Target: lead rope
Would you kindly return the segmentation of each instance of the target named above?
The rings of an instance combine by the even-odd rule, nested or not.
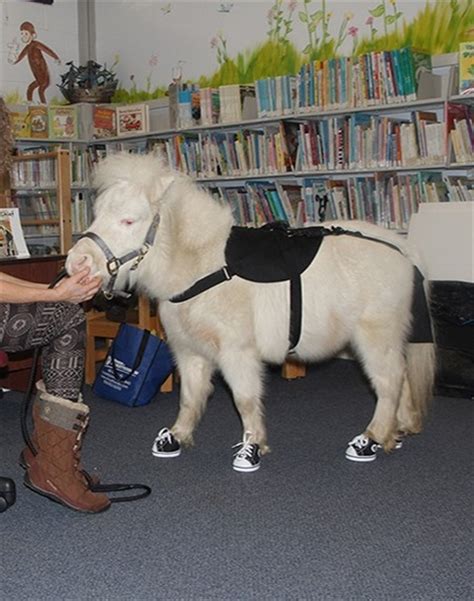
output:
[[[150,495],[153,490],[148,485],[136,483],[132,484],[124,483],[120,483],[104,484],[96,483],[87,471],[82,469],[81,472],[85,478],[91,492],[97,492],[108,493],[130,491],[134,490],[141,491],[134,495],[113,497],[109,499],[111,503],[125,502],[138,500],[146,497]],[[28,428],[28,416],[31,404],[35,382],[38,362],[41,349],[36,347],[33,356],[33,362],[27,389],[22,405],[20,421],[23,439],[35,457],[38,452],[33,443]],[[67,271],[62,269],[48,287],[53,288],[57,283],[67,275]]]

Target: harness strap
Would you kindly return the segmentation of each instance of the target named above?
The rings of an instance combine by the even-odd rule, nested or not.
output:
[[[297,345],[301,336],[302,322],[302,291],[301,276],[299,275],[290,280],[290,324],[289,337],[290,347],[288,352],[292,353]]]
[[[380,239],[376,237],[369,236],[359,231],[355,230],[346,230],[341,227],[337,226],[333,226],[328,228],[324,228],[324,235],[343,235],[352,236],[361,239],[376,242],[387,246],[397,251],[402,254],[404,254],[400,247],[390,242]],[[302,234],[297,233],[296,235],[304,235],[304,229]]]
[[[215,286],[223,282],[231,279],[233,275],[228,266],[224,266],[223,268],[204,277],[195,282],[193,285],[182,293],[174,296],[168,300],[173,303],[178,303],[186,301]]]

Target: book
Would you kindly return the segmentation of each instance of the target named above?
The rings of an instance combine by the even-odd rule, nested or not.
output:
[[[255,85],[228,84],[230,85],[219,86],[220,123],[230,123],[239,122],[243,119],[249,119],[251,111],[248,107],[252,99],[255,99]],[[256,117],[256,109],[255,114]]]
[[[55,139],[72,139],[77,138],[78,126],[77,110],[75,106],[52,106],[48,108],[49,128],[49,137]]]
[[[108,107],[98,105],[94,105],[93,110],[93,138],[102,138],[113,137],[117,135],[116,118],[116,108]]]
[[[143,103],[140,104],[120,106],[116,108],[117,120],[117,136],[124,136],[132,134],[143,134],[149,132],[149,127],[148,106]]]
[[[28,109],[25,105],[24,107],[18,107],[17,110],[11,110],[9,113],[12,132],[14,138],[31,138],[31,129],[30,114]]]
[[[470,94],[474,93],[474,42],[465,42],[460,44],[459,51],[459,94]]]
[[[30,254],[26,245],[20,220],[19,209],[15,207],[13,208],[6,208],[0,209],[0,259],[13,258],[20,258],[29,257]]]
[[[39,138],[43,139],[48,138],[49,133],[48,106],[30,106],[29,111],[31,134],[31,138]]]

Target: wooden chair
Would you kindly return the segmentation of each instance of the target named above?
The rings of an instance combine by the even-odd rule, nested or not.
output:
[[[109,320],[104,312],[92,310],[86,314],[87,322],[86,356],[85,377],[86,384],[92,384],[96,376],[96,363],[105,359],[108,350],[119,329],[121,323]],[[156,332],[158,336],[164,337],[165,334],[157,313],[153,316],[149,299],[139,295],[137,309],[131,317],[130,322],[135,324],[140,328]],[[161,392],[170,392],[173,388],[173,374],[171,374],[163,384],[160,389]],[[97,345],[97,339],[105,339],[105,345]]]

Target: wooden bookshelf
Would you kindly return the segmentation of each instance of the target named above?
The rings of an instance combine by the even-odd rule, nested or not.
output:
[[[21,153],[13,157],[13,166],[10,176],[5,178],[0,183],[0,208],[19,206],[22,227],[29,227],[58,226],[58,233],[45,233],[36,235],[35,240],[58,239],[59,254],[65,255],[72,245],[71,189],[71,175],[70,154],[69,150],[59,149],[49,152],[35,152]],[[41,190],[51,192],[55,195],[56,203],[56,215],[49,215],[40,218],[22,217],[22,197],[26,196],[34,199]],[[21,172],[18,167],[20,165],[31,165],[31,171],[34,175],[33,179],[20,185],[15,179],[15,173]],[[53,165],[54,181],[42,182],[41,165],[48,160]]]

